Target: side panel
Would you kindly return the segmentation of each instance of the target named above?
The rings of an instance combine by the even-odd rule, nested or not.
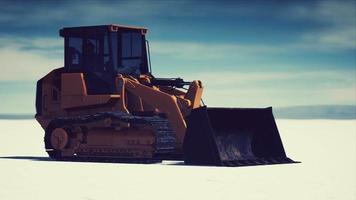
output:
[[[63,73],[61,77],[62,81],[61,85],[62,89],[61,94],[61,109],[79,108],[86,109],[83,107],[89,106],[102,105],[107,104],[111,101],[120,100],[120,95],[116,94],[116,95],[109,94],[97,95],[88,95],[83,73]]]
[[[42,115],[42,79],[41,79],[37,81],[36,92],[36,103],[35,101],[36,109],[36,115]]]

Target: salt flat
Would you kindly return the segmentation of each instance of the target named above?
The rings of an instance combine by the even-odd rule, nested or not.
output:
[[[356,199],[356,120],[276,120],[288,157],[303,162],[299,164],[277,165],[233,168],[185,166],[178,162],[165,162],[161,164],[151,164],[147,165],[139,164],[66,162],[49,161],[44,151],[43,144],[43,132],[40,126],[33,120],[0,120],[0,200],[17,199],[126,199],[258,199],[308,199],[312,200],[343,199]]]

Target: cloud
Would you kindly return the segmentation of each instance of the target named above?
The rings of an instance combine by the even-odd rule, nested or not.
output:
[[[64,43],[62,38],[58,37],[59,38],[40,37],[42,38],[24,37],[3,36],[1,37],[0,38],[0,48],[9,48],[21,50],[42,50],[44,54],[47,51],[52,51],[52,52],[60,50],[62,51]]]
[[[282,43],[261,43],[257,44],[252,42],[237,43],[233,41],[229,43],[223,43],[180,41],[152,41],[152,51],[157,54],[192,60],[205,58],[208,59],[231,58],[246,59],[255,57],[257,55],[261,56],[265,55],[267,56],[284,54],[317,53],[338,53],[346,51],[356,51],[356,5],[355,1],[318,1],[311,3],[293,3],[285,5],[285,10],[281,9],[268,14],[291,21],[298,21],[304,20],[304,23],[311,22],[316,26],[300,33],[297,39]],[[238,4],[231,5],[226,7],[227,9],[211,9],[212,4],[206,4],[202,9],[200,13],[206,13],[206,11],[212,11],[209,13],[215,13],[224,10],[225,15],[235,15],[236,19],[242,16],[259,16],[265,14],[262,10],[269,6],[275,7],[277,5],[261,4],[252,8],[251,6],[243,7]]]
[[[342,28],[340,29],[335,27],[334,29],[331,29],[314,33],[307,33],[302,36],[302,41],[300,45],[298,45],[302,48],[307,49],[312,49],[320,51],[326,51],[328,52],[344,50],[352,50],[356,49],[356,28],[354,27],[348,27]]]
[[[257,51],[283,52],[287,48],[296,51],[342,51],[356,48],[356,30],[355,26],[356,14],[356,6],[354,1],[316,1],[311,3],[303,2],[295,2],[283,4],[283,9],[279,9],[277,3],[261,3],[257,4],[242,2],[228,2],[224,4],[217,4],[212,1],[208,1],[203,4],[190,1],[154,1],[150,2],[144,1],[90,1],[85,3],[64,1],[60,2],[41,1],[35,4],[31,2],[24,2],[19,6],[19,2],[7,1],[2,1],[0,4],[0,23],[4,27],[14,27],[19,28],[26,27],[32,29],[43,28],[52,25],[60,24],[60,26],[89,25],[104,23],[111,23],[117,21],[124,23],[143,23],[137,25],[143,25],[158,22],[162,23],[168,20],[173,23],[183,19],[188,22],[195,21],[196,17],[207,20],[217,17],[225,19],[236,19],[236,21],[242,21],[246,19],[256,20],[262,18],[266,20],[271,20],[280,21],[280,19],[293,22],[298,20],[304,23],[312,22],[316,23],[316,26],[303,31],[297,40],[289,41],[282,45],[269,44],[261,45],[250,43],[245,46],[237,45],[247,51],[253,48]],[[191,51],[201,47],[194,47],[202,44],[191,44],[188,50]],[[225,45],[224,49],[240,50],[238,48]],[[167,48],[171,44],[167,43],[161,45]],[[207,52],[208,55],[215,57],[214,53]],[[202,46],[208,52],[209,46]],[[219,27],[219,23],[213,26]]]
[[[208,106],[219,107],[267,107],[269,106],[278,107],[294,105],[323,105],[338,104],[355,105],[355,88],[350,86],[349,87],[336,89],[329,89],[327,88],[318,90],[314,90],[306,88],[297,91],[288,89],[272,88],[248,88],[250,89],[242,88],[227,88],[213,89],[205,88],[203,95],[203,99]]]
[[[302,72],[298,73],[278,72],[267,72],[244,73],[230,72],[193,74],[189,77],[203,80],[204,90],[204,101],[210,106],[241,107],[257,107],[278,106],[301,105],[324,104],[353,104],[356,100],[356,82],[353,76],[347,72],[331,71],[320,72],[320,71],[313,72]]]
[[[355,5],[355,1],[345,1],[341,0],[339,1],[323,0],[321,1],[315,1],[315,4],[311,3],[301,4],[295,4],[289,8],[285,14],[291,18],[299,19],[303,19],[314,20],[326,23],[326,24],[330,24],[344,26],[349,26],[355,23],[355,13],[356,9]]]
[[[319,71],[321,70],[296,71],[292,72],[287,70],[283,71],[263,71],[259,72],[253,71],[249,72],[229,71],[218,70],[214,71],[195,73],[183,73],[184,77],[190,80],[198,79],[206,82],[209,86],[218,87],[222,86],[229,87],[234,87],[240,85],[244,86],[249,85],[255,88],[257,83],[258,87],[266,87],[265,83],[270,82],[275,82],[275,86],[282,87],[286,87],[283,85],[277,85],[281,82],[289,83],[286,88],[292,89],[298,89],[297,86],[304,87],[304,84],[313,84],[308,87],[314,89],[328,88],[328,89],[341,87],[350,86],[356,87],[356,80],[353,74],[346,70],[345,71],[339,70],[327,70]],[[289,85],[294,82],[303,82],[293,86]]]
[[[29,1],[22,2],[21,7],[18,2],[8,1],[4,1],[0,2],[0,23],[11,24],[18,26],[46,26],[46,25],[60,22],[66,24],[94,24],[102,21],[113,22],[112,20],[142,20],[148,17],[167,16],[183,16],[187,14],[185,9],[189,7],[189,0],[185,3],[176,1],[153,1],[149,2],[141,0],[135,0],[131,1],[89,1],[85,3],[74,1],[62,1],[58,2],[44,1],[37,2],[34,4]],[[192,14],[196,16],[196,12],[188,12]],[[28,23],[30,20],[31,24]]]
[[[306,53],[328,53],[337,53],[349,50],[355,50],[356,48],[354,40],[354,30],[349,31],[325,32],[319,35],[313,34],[305,34],[299,41],[285,44],[256,44],[252,43],[248,44],[230,43],[219,43],[179,41],[151,41],[152,45],[150,47],[153,55],[158,54],[156,55],[168,56],[188,60],[213,60],[225,58],[232,59],[244,60],[256,58],[256,56],[260,57],[269,56],[276,56]]]
[[[63,44],[60,45],[60,43],[64,42],[59,39],[45,38],[34,38],[36,39],[28,38],[23,38],[19,37],[13,38],[10,37],[6,38],[0,38],[0,67],[1,71],[0,76],[0,80],[5,81],[10,81],[17,80],[21,81],[26,80],[36,80],[42,77],[54,68],[63,67],[63,52],[62,48]]]
[[[356,49],[356,1],[328,1],[317,1],[315,6],[311,6],[309,4],[290,7],[285,15],[292,19],[299,20],[307,20],[320,23],[321,27],[315,30],[309,31],[303,34],[301,38],[301,44],[298,46],[308,49],[327,50],[331,51],[336,50],[345,50]]]
[[[239,44],[209,43],[181,41],[180,42],[172,41],[151,41],[152,45],[150,45],[151,50],[153,54],[175,57],[183,59],[193,59],[198,60],[213,59],[217,59],[225,57],[229,57],[240,58],[240,59],[245,58],[248,56],[255,56],[256,54],[267,53],[279,53],[283,51],[280,47],[271,46],[265,45],[245,45]]]
[[[204,101],[210,106],[247,107],[285,106],[294,105],[331,104],[353,104],[356,100],[356,81],[353,74],[348,71],[332,70],[324,70],[322,71],[299,71],[295,72],[283,71],[274,72],[270,71],[266,72],[250,72],[222,71],[180,74],[187,80],[202,80],[204,88]]]

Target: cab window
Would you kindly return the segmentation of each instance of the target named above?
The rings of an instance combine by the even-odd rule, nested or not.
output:
[[[142,36],[140,33],[136,32],[123,32],[121,36],[121,63],[119,71],[129,74],[140,74],[140,70],[142,63],[143,59],[142,58]]]
[[[74,37],[69,37],[68,42],[67,57],[67,61],[71,69],[80,69],[82,65],[82,38]]]
[[[84,43],[84,68],[89,71],[101,71],[100,67],[103,67],[99,64],[101,64],[101,59],[100,42],[98,38],[94,37],[89,37],[91,38],[85,38]]]

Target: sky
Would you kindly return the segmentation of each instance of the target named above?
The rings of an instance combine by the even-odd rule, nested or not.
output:
[[[208,106],[231,107],[280,107],[300,105],[356,105],[356,1],[330,1],[326,0],[316,1],[188,1],[33,1],[0,1],[0,113],[35,113],[35,82],[53,69],[63,66],[63,39],[59,35],[58,30],[63,27],[106,24],[118,24],[143,26],[149,29],[147,36],[150,46],[153,74],[157,77],[180,77],[189,81],[198,79],[203,81],[204,89],[204,101]]]

